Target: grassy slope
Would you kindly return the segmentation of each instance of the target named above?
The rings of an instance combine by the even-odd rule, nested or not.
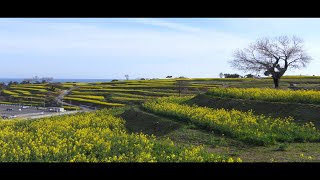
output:
[[[193,125],[172,119],[159,116],[143,111],[137,107],[129,108],[121,112],[117,112],[119,116],[126,120],[126,127],[129,132],[142,132],[148,134],[154,134],[159,138],[165,138],[169,137],[171,139],[177,144],[185,145],[189,144],[198,145],[203,144],[210,152],[217,152],[222,154],[241,158],[245,162],[308,162],[313,161],[320,162],[320,157],[318,151],[320,148],[320,143],[299,143],[281,144],[264,147],[262,146],[253,146],[228,138],[221,134],[217,134],[200,129]],[[308,156],[312,156],[312,160],[308,159]],[[304,156],[300,157],[302,153]]]
[[[319,119],[320,115],[320,105],[293,103],[270,102],[253,100],[234,99],[226,98],[221,98],[213,97],[203,94],[195,97],[188,102],[189,105],[196,104],[200,106],[214,108],[235,109],[243,111],[247,111],[253,109],[255,114],[263,114],[267,116],[278,117],[285,117],[292,116],[295,120],[295,122],[303,124],[309,122],[313,122],[317,128],[320,128],[320,123]]]

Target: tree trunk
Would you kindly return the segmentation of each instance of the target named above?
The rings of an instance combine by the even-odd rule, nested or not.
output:
[[[273,77],[273,81],[276,89],[277,88],[279,87],[279,78],[277,78]]]

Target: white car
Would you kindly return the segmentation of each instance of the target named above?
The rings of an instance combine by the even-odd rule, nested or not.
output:
[[[12,116],[9,116],[9,118],[16,118],[18,116],[14,115],[10,115]]]

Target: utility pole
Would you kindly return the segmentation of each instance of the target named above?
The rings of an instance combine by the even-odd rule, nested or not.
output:
[[[181,81],[179,81],[179,97],[181,97]]]

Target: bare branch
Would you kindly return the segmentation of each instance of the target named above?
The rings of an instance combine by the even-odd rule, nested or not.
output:
[[[306,52],[303,47],[303,40],[295,36],[291,38],[287,36],[280,36],[273,38],[264,38],[258,39],[255,43],[251,44],[246,48],[242,50],[237,49],[233,55],[234,59],[230,61],[231,66],[237,69],[242,70],[248,72],[269,72],[265,74],[270,74],[275,76],[276,72],[275,69],[277,69],[278,74],[279,78],[285,73],[288,68],[298,68],[305,67],[312,59]],[[285,66],[280,67],[281,62]]]

